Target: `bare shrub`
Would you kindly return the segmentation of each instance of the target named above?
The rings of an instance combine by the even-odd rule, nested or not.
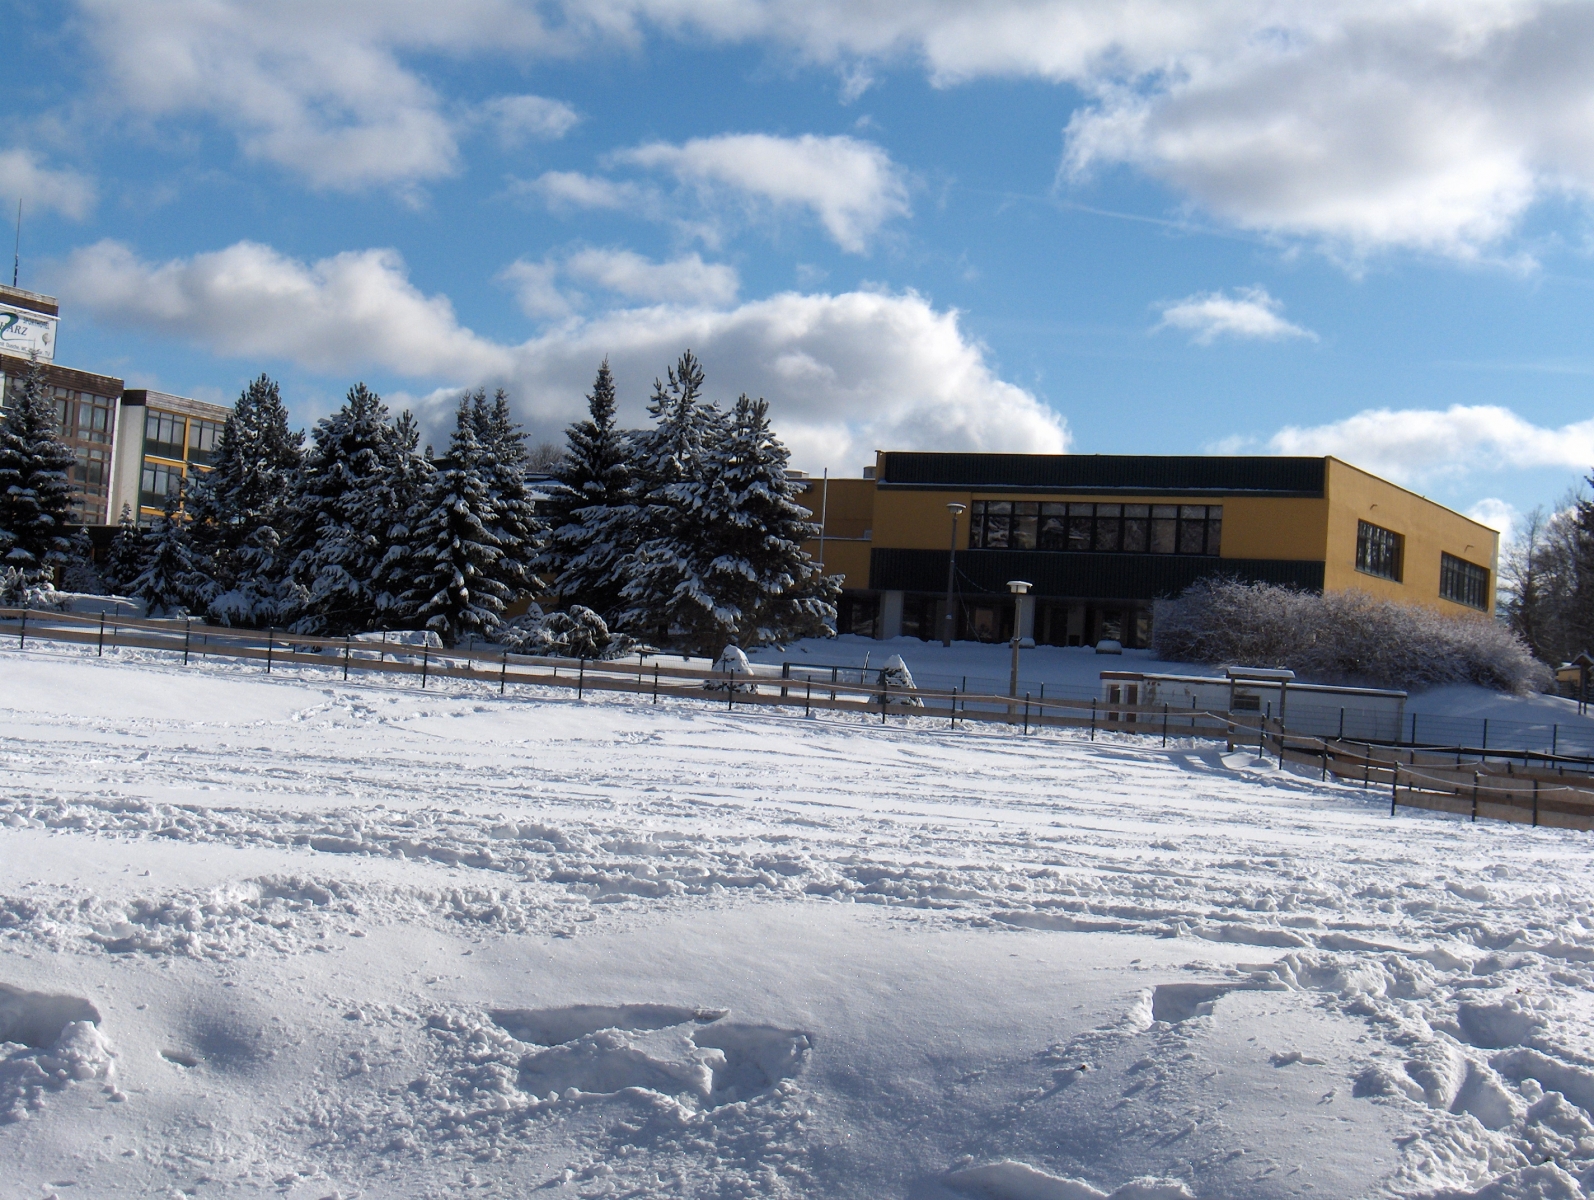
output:
[[[1550,685],[1550,673],[1513,631],[1488,617],[1451,617],[1426,608],[1378,599],[1359,591],[1315,594],[1272,585],[1212,580],[1197,582],[1175,600],[1156,602],[1152,653],[1163,660],[1289,668],[1308,679],[1412,690],[1446,684],[1471,684],[1514,693],[1542,691]]]

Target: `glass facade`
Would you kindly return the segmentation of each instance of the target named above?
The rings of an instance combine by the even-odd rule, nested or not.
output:
[[[992,549],[1220,556],[1223,511],[1220,505],[999,501],[972,501],[970,512],[970,546],[974,549]]]
[[[1397,533],[1371,524],[1365,521],[1358,521],[1356,569],[1365,573],[1399,582],[1402,578],[1402,560],[1403,538]]]
[[[61,386],[51,386],[47,389],[54,402],[59,439],[73,452],[75,461],[69,473],[73,488],[71,520],[76,523],[95,524],[104,522],[109,498],[111,454],[114,432],[116,403],[113,398]],[[8,375],[3,380],[5,397],[9,397],[23,382],[19,375]]]
[[[223,426],[222,422],[151,407],[145,409],[143,429],[143,451],[139,491],[140,518],[146,522],[161,513],[168,495],[180,492],[184,481],[194,473],[208,471],[213,461]]]
[[[1446,553],[1441,553],[1440,597],[1486,612],[1488,607],[1489,570]]]

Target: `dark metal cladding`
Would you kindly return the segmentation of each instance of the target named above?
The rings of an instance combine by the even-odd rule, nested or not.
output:
[[[977,489],[983,491],[1021,490],[1035,492],[1094,493],[1120,491],[1142,494],[1229,494],[1240,493],[1319,497],[1325,494],[1325,459],[1319,457],[1062,455],[890,452],[883,455],[878,482],[880,487]]]
[[[957,555],[958,589],[962,595],[1008,595],[1008,580],[1030,580],[1033,595],[1078,599],[1146,600],[1176,596],[1196,580],[1213,576],[1282,585],[1320,593],[1324,582],[1323,561],[1227,559],[1195,556],[991,550],[962,550]],[[876,548],[871,551],[871,591],[945,592],[948,552],[922,549]]]

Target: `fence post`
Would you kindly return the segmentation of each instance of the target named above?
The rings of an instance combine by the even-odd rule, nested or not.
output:
[[[25,601],[22,611],[21,623],[19,633],[19,649],[25,649],[25,638],[28,610],[27,605]]]
[[[191,620],[185,619],[185,635],[183,659],[183,665],[188,665],[189,659],[189,649],[191,637]]]
[[[652,704],[657,705],[660,673],[660,666],[656,661],[655,668],[655,675],[653,687]]]
[[[584,691],[584,655],[578,657],[578,700],[582,699]]]
[[[343,679],[346,683],[348,679],[350,659],[350,655],[352,639],[350,635],[346,635],[346,640],[344,662]]]
[[[274,641],[274,627],[268,627],[266,666],[266,674],[271,674],[273,649]]]
[[[1532,806],[1532,825],[1537,827],[1539,820],[1539,780],[1533,779]]]
[[[958,690],[956,685],[953,686],[951,697],[949,722],[951,730],[955,730],[956,726],[957,698]]]
[[[425,689],[429,667],[429,646],[423,646],[423,669],[421,677],[421,689]]]
[[[1392,776],[1391,805],[1390,816],[1395,816],[1398,784],[1398,761],[1391,764]]]
[[[1344,735],[1345,710],[1342,706],[1340,709],[1339,722],[1338,740],[1343,741]]]
[[[1488,718],[1483,718],[1483,729],[1482,744],[1481,748],[1485,751],[1487,750],[1488,734]]]
[[[811,716],[811,702],[812,682],[811,678],[806,680],[805,699],[805,718]]]
[[[1320,742],[1322,758],[1322,765],[1320,778],[1320,782],[1326,782],[1329,758],[1328,743],[1326,738],[1320,738]]]
[[[1027,737],[1028,731],[1030,704],[1030,692],[1025,692],[1025,702],[1023,716],[1023,732]]]
[[[1096,710],[1097,706],[1096,699],[1093,697],[1091,701],[1091,719],[1089,740],[1094,741],[1096,726]]]
[[[1165,748],[1167,743],[1169,716],[1169,703],[1164,703],[1164,719],[1162,725],[1162,747]]]
[[[1411,715],[1411,735],[1410,744],[1415,748],[1417,741],[1417,720],[1418,714],[1414,712]]]
[[[782,667],[782,681],[790,679],[790,662],[783,662]],[[783,682],[780,691],[780,698],[784,700],[788,697],[788,686]]]
[[[1475,773],[1472,793],[1471,820],[1474,824],[1477,820],[1478,804],[1479,776]]]
[[[1552,745],[1551,754],[1553,758],[1558,755],[1558,724],[1552,724]]]
[[[507,645],[502,653],[500,680],[500,691],[501,697],[505,693],[507,670]]]
[[[106,614],[102,611],[100,618],[98,644],[97,656],[103,656],[104,635],[106,618]]]

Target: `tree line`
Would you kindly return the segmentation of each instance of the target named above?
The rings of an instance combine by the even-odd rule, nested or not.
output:
[[[1594,652],[1594,499],[1574,491],[1550,512],[1538,507],[1530,513],[1502,556],[1500,612],[1508,623],[1540,660],[1555,666],[1569,661],[1582,651]]]
[[[572,425],[549,480],[528,477],[534,451],[511,414],[506,393],[464,392],[445,454],[420,449],[420,429],[409,411],[395,415],[363,382],[350,389],[341,408],[304,433],[292,431],[278,385],[263,374],[244,389],[223,428],[209,472],[195,471],[146,528],[125,507],[107,553],[94,563],[86,531],[69,534],[71,452],[59,442],[54,406],[37,365],[20,381],[0,423],[0,556],[8,592],[64,579],[69,590],[109,591],[142,599],[152,614],[189,614],[229,625],[335,636],[379,630],[432,630],[447,644],[495,640],[521,648],[600,654],[647,642],[705,654],[831,632],[840,583],[822,574],[801,545],[818,534],[787,471],[788,452],[770,427],[767,403],[741,395],[728,411],[705,400],[703,368],[689,351],[654,385],[646,430],[619,428],[614,384],[606,361],[597,371],[585,419]],[[526,615],[510,618],[513,605],[533,601]],[[545,617],[537,601],[566,609]]]

